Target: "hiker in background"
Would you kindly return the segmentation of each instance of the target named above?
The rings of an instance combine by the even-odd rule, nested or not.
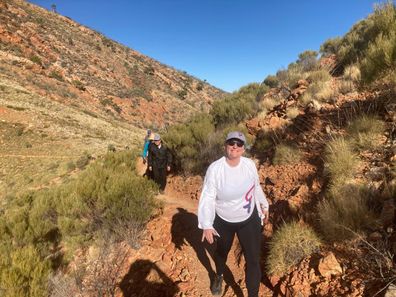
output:
[[[199,202],[198,213],[198,227],[203,230],[202,241],[206,240],[210,244],[217,242],[214,260],[216,267],[216,275],[211,284],[211,292],[215,295],[222,295],[222,288],[223,274],[225,269],[227,257],[232,245],[235,234],[237,234],[246,261],[245,276],[249,297],[257,297],[261,278],[260,256],[262,223],[268,223],[269,211],[269,205],[260,184],[257,170],[253,161],[242,156],[245,151],[246,140],[243,133],[235,131],[227,135],[225,143],[225,156],[213,162],[207,169]]]
[[[169,172],[171,168],[170,166],[172,160],[171,155],[169,151],[162,143],[161,136],[156,133],[153,140],[153,144],[149,146],[148,153],[148,168],[151,173],[152,171],[152,176],[154,181],[159,185],[160,193],[163,193],[166,185],[166,180],[167,172]]]
[[[143,150],[142,155],[141,155],[143,160],[143,164],[146,164],[147,160],[149,147],[152,143],[154,139],[155,134],[150,131],[152,130],[147,130],[147,135],[145,137],[144,147]]]

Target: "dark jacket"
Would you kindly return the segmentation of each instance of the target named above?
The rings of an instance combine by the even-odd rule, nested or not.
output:
[[[149,145],[148,154],[148,166],[152,166],[154,168],[166,168],[167,166],[171,166],[172,158],[172,157],[168,149],[162,144],[161,143],[161,148],[157,148],[159,147],[153,143]]]

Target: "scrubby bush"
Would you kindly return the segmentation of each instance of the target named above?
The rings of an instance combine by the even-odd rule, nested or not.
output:
[[[53,70],[49,75],[49,77],[53,78],[59,81],[63,81],[63,77],[61,73],[55,70]]]
[[[278,87],[279,83],[279,80],[277,76],[272,75],[268,75],[264,80],[263,83],[271,88],[275,88]]]
[[[313,230],[308,226],[299,224],[295,222],[286,223],[277,231],[276,231],[269,244],[269,253],[267,261],[267,270],[269,274],[281,275],[286,273],[292,266],[297,264],[306,257],[319,250],[321,244],[320,240]]]
[[[342,68],[360,61],[361,66],[362,78],[363,82],[371,82],[390,71],[394,71],[396,63],[396,8],[394,3],[389,2],[384,4],[377,6],[374,12],[365,19],[355,24],[347,34],[337,43],[336,50],[338,63]],[[321,48],[327,52],[330,47],[325,43]]]
[[[270,89],[270,87],[264,83],[263,83],[261,84],[260,84],[258,92],[257,91],[256,101],[258,101],[262,100],[262,99]]]
[[[270,134],[262,132],[258,134],[256,139],[255,140],[253,147],[254,152],[259,153],[261,153],[267,150],[273,146],[273,141]]]
[[[117,240],[125,240],[125,236],[116,231],[122,226],[124,234],[141,230],[152,214],[153,210],[158,206],[154,199],[157,188],[153,182],[136,175],[134,169],[134,160],[138,153],[122,152],[109,154],[93,163],[77,178],[55,188],[37,191],[13,197],[9,197],[0,213],[0,286],[4,291],[4,296],[46,296],[48,276],[53,269],[57,269],[62,263],[62,259],[69,260],[74,253],[75,249],[84,247],[105,230]],[[128,230],[132,226],[138,226],[137,230]]]
[[[86,90],[85,86],[81,81],[77,80],[73,80],[72,83],[76,88],[82,91],[85,91]]]
[[[299,54],[298,59],[296,63],[300,65],[302,67],[302,71],[304,72],[311,71],[317,68],[318,66],[318,59],[317,61],[318,52],[310,50],[308,50],[301,53]]]
[[[325,168],[331,179],[335,183],[347,180],[351,178],[356,174],[359,163],[359,160],[356,154],[354,153],[350,143],[343,138],[335,139],[326,145],[326,155]]]
[[[276,165],[287,165],[294,164],[300,162],[300,161],[302,157],[302,153],[296,148],[286,144],[280,144],[276,146],[275,156],[274,154],[273,163]]]
[[[256,114],[258,109],[256,100],[258,93],[260,89],[260,85],[256,83],[253,83],[241,88],[236,92],[233,93],[222,100],[218,100],[214,102],[212,109],[210,113],[213,118],[213,121],[216,127],[228,125],[238,123]]]
[[[76,162],[75,166],[81,170],[82,170],[87,166],[92,158],[90,154],[88,152],[84,152],[84,153]]]
[[[34,55],[30,57],[30,60],[35,63],[41,66],[42,65],[42,61],[40,57],[36,55]]]
[[[348,134],[355,148],[364,150],[371,149],[375,149],[381,145],[380,139],[385,131],[385,123],[376,116],[368,115],[361,115],[350,123],[347,129]]]
[[[211,116],[206,114],[199,114],[186,123],[172,126],[163,136],[165,142],[172,152],[174,156],[176,169],[179,169],[185,173],[197,172],[201,171],[204,166],[205,162],[210,162],[210,160],[204,160],[199,157],[203,149],[210,149],[214,144],[209,141],[209,136],[214,133],[215,129]]]
[[[323,235],[330,241],[338,241],[352,239],[359,233],[363,232],[367,228],[371,228],[375,229],[375,215],[370,209],[369,203],[371,199],[369,191],[363,186],[356,184],[349,184],[338,180],[338,183],[333,185],[327,195],[327,198],[319,204],[317,209],[320,224]]]
[[[323,55],[321,56],[337,55],[341,44],[341,40],[343,40],[339,37],[335,37],[337,38],[332,38],[325,41],[320,47],[320,53]]]
[[[11,297],[19,296],[40,297],[47,295],[46,290],[49,275],[51,271],[49,260],[43,259],[33,245],[27,246],[11,251],[9,265],[2,270],[1,277],[1,287],[4,291],[2,296]]]

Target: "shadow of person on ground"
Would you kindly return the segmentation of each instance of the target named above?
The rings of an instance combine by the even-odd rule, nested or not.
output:
[[[122,280],[119,286],[125,297],[150,297],[154,296],[159,297],[173,297],[180,291],[176,283],[175,283],[154,263],[148,260],[136,260],[131,266],[128,272]]]
[[[208,274],[208,280],[211,281],[214,279],[215,273],[211,265],[210,260],[207,254],[208,253],[213,260],[215,248],[214,244],[211,245],[206,242],[202,242],[202,231],[198,227],[198,219],[196,215],[187,211],[186,209],[181,208],[177,208],[178,212],[172,218],[172,224],[171,229],[172,241],[177,249],[181,250],[183,245],[190,245],[194,250],[200,263],[204,266]],[[225,291],[231,288],[234,292],[235,296],[243,297],[243,293],[239,286],[236,282],[231,272],[227,267],[224,275]],[[211,286],[208,282],[208,288]]]

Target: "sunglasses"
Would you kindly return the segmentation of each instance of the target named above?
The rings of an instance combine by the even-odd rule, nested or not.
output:
[[[227,143],[226,144],[230,146],[234,146],[235,144],[239,147],[243,147],[244,146],[244,142],[237,140],[229,140],[225,142]]]

